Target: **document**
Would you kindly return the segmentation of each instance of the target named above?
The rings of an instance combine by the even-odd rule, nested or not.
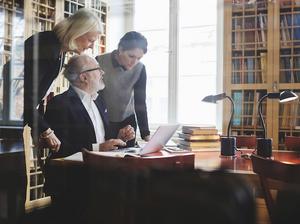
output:
[[[83,161],[82,152],[78,152],[76,153],[62,159],[69,161]]]

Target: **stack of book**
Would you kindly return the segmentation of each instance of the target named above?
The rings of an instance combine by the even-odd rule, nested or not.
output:
[[[179,133],[179,143],[178,147],[182,149],[193,151],[200,151],[214,149],[220,148],[220,137],[216,128],[217,127],[211,126],[182,126],[182,133]]]

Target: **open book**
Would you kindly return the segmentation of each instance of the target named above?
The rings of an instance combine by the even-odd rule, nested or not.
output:
[[[93,153],[104,156],[117,157],[123,157],[127,156],[140,157],[139,155],[132,153],[121,152],[115,151],[105,151],[107,152],[99,151],[93,151]],[[83,159],[82,152],[78,152],[76,153],[71,155],[64,158],[63,159],[63,160],[70,161],[83,162]]]

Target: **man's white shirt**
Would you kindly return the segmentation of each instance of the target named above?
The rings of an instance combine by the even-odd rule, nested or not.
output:
[[[99,151],[100,144],[104,142],[105,140],[105,131],[103,121],[99,111],[94,101],[97,97],[98,96],[97,92],[96,94],[91,95],[84,91],[74,86],[72,86],[78,95],[86,110],[93,124],[94,129],[96,137],[96,143],[92,144],[93,148],[93,151]]]

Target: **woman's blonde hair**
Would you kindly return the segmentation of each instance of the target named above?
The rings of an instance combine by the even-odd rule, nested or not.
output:
[[[66,18],[54,26],[53,30],[56,34],[57,35],[60,42],[62,43],[63,47],[69,50],[76,50],[78,47],[75,41],[75,39],[89,32],[97,32],[101,33],[103,32],[102,27],[102,25],[99,17],[98,17],[88,9],[82,8],[75,13],[71,16],[67,18]]]

